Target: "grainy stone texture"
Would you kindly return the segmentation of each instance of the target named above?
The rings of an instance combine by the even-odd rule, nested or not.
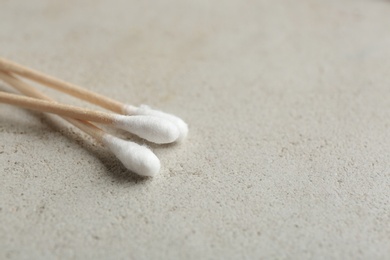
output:
[[[1,55],[125,102],[136,104],[145,103],[179,115],[190,123],[190,135],[183,144],[163,147],[151,146],[162,161],[162,173],[154,179],[142,179],[129,172],[106,150],[78,131],[57,119],[0,104],[0,259],[336,259],[390,259],[390,0],[309,0],[149,1],[101,1],[2,0],[0,10],[0,37]],[[66,103],[95,107],[51,90],[44,91]],[[0,90],[10,90],[2,82]]]

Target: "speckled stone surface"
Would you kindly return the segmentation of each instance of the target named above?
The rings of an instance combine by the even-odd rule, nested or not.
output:
[[[0,10],[0,55],[127,103],[151,105],[181,116],[190,124],[190,135],[182,145],[151,146],[162,161],[161,174],[153,179],[142,179],[127,171],[109,152],[79,131],[55,118],[0,104],[0,259],[390,259],[390,1],[381,0],[223,1],[101,1],[2,0]],[[48,89],[40,88],[60,101],[95,108],[90,105]],[[5,84],[0,83],[0,90],[10,90]]]

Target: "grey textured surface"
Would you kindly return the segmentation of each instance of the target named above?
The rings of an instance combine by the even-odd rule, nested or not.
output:
[[[163,147],[152,146],[162,163],[161,175],[152,179],[142,179],[125,170],[114,157],[80,132],[56,119],[0,104],[0,259],[73,259],[217,259],[389,259],[390,255],[390,19],[390,2],[377,0],[227,1],[84,1],[2,0],[0,11],[0,37],[1,55],[125,102],[151,105],[182,116],[190,124],[190,135],[183,144]],[[45,91],[62,102],[94,107],[52,91]]]

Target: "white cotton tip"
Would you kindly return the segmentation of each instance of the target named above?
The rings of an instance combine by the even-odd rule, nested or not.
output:
[[[135,116],[115,115],[115,126],[122,129],[132,133],[142,138],[154,143],[161,144],[171,143],[177,140],[180,134],[179,130],[176,125],[169,121],[159,118],[151,116],[145,116],[143,115]]]
[[[145,146],[141,146],[133,142],[127,141],[107,134],[103,136],[103,141],[104,145],[108,147],[116,156],[123,164],[126,168],[139,175],[146,176],[153,176],[159,173],[160,167],[160,162],[156,155],[149,149]]]
[[[158,110],[151,109],[151,108],[145,105],[142,105],[138,108],[131,105],[126,105],[124,108],[124,113],[128,115],[146,115],[161,118],[166,120],[174,124],[175,124],[179,131],[179,136],[178,141],[181,141],[186,138],[186,137],[188,133],[188,125],[180,118],[172,114],[166,113],[162,111]]]

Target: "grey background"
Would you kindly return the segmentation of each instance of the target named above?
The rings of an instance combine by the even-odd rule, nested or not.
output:
[[[32,67],[127,103],[150,105],[181,116],[191,125],[188,139],[180,145],[151,146],[163,163],[160,175],[152,179],[142,179],[127,171],[109,152],[79,131],[55,118],[0,104],[0,259],[83,259],[87,258],[110,259],[389,259],[390,255],[390,140],[390,1],[362,0],[189,1],[94,1],[2,0],[0,10],[0,43],[2,56]],[[53,91],[42,88],[48,94],[63,102],[94,108],[90,105]],[[2,82],[0,90],[10,90]]]

